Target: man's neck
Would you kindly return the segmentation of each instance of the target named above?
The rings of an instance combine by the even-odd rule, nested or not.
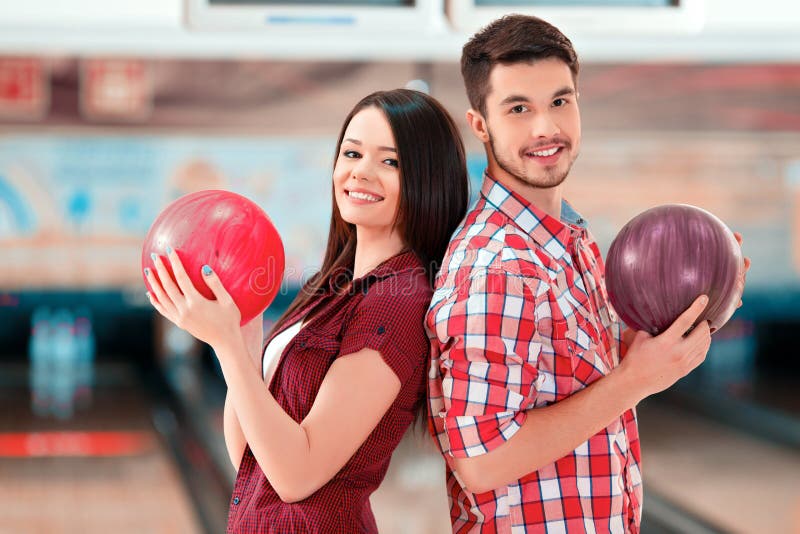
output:
[[[494,162],[490,162],[487,169],[490,176],[510,190],[512,190],[538,209],[543,211],[558,220],[561,220],[562,194],[562,185],[549,188],[538,188],[530,185],[503,170]]]

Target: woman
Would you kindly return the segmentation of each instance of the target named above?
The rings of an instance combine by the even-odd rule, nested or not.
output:
[[[273,328],[263,351],[260,318],[239,329],[240,314],[214,272],[204,265],[204,278],[217,300],[205,300],[189,282],[175,250],[168,253],[179,284],[172,283],[161,260],[156,260],[158,278],[165,281],[162,288],[152,273],[145,272],[153,290],[151,302],[161,314],[214,348],[228,386],[223,427],[229,454],[238,471],[229,511],[228,532],[300,533],[378,532],[368,499],[386,474],[391,454],[419,410],[423,410],[429,343],[422,323],[432,295],[432,282],[452,233],[465,214],[468,201],[468,183],[462,141],[450,116],[434,99],[422,93],[405,89],[373,93],[360,101],[345,119],[338,141],[333,176],[333,204],[328,243],[321,271],[306,283],[290,307]]]

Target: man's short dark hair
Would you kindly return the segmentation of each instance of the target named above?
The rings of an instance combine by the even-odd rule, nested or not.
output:
[[[486,98],[490,90],[489,79],[492,68],[498,64],[508,65],[518,63],[528,63],[547,58],[557,58],[563,61],[570,69],[576,84],[579,70],[579,62],[570,40],[556,27],[537,17],[516,14],[505,16],[492,22],[474,35],[462,48],[461,69],[471,107],[486,116]]]

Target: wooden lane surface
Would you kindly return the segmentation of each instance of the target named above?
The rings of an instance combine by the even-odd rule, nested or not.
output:
[[[10,379],[18,370],[6,370],[0,393],[0,496],[0,534],[103,533],[201,533],[201,528],[176,468],[152,427],[146,395],[129,380],[122,380],[97,389],[91,408],[77,412],[72,420],[66,421],[34,417],[30,410],[27,388]],[[20,434],[27,434],[29,440],[21,440]]]

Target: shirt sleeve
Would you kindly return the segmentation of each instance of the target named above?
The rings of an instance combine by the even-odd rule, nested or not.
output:
[[[430,343],[424,328],[424,319],[432,293],[426,281],[399,281],[393,277],[385,281],[378,281],[373,284],[352,315],[344,332],[340,348],[340,355],[352,354],[368,347],[380,353],[383,359],[396,375],[402,384],[406,383],[416,370],[428,360],[430,349]]]
[[[536,364],[541,346],[537,339],[535,306],[541,281],[499,271],[488,271],[475,274],[461,283],[435,310],[434,326],[436,340],[443,348],[439,362],[444,408],[443,418],[450,454],[455,457],[472,457],[491,451],[508,440],[520,429],[526,418],[526,410],[533,407],[537,395],[536,382],[538,375]]]

